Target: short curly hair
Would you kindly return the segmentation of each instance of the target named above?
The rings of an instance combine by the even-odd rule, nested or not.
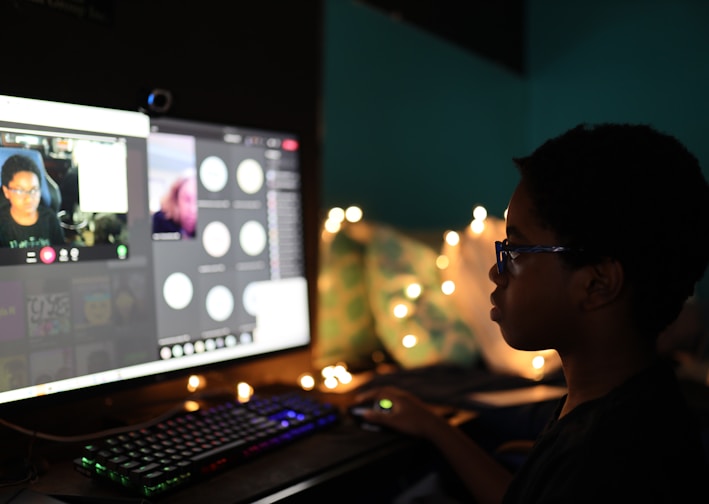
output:
[[[5,161],[2,166],[1,182],[3,186],[7,187],[17,173],[22,172],[33,172],[41,182],[41,173],[39,168],[35,162],[30,157],[20,154],[14,154]]]
[[[627,282],[634,294],[634,316],[639,328],[655,336],[676,319],[685,302],[694,292],[697,282],[703,277],[709,258],[709,186],[697,159],[676,138],[647,125],[602,123],[597,125],[580,124],[563,134],[544,143],[529,156],[513,159],[530,193],[537,215],[542,224],[554,232],[562,245],[583,249],[583,254],[564,254],[565,259],[572,268],[591,263],[605,257],[615,258],[622,264]]]

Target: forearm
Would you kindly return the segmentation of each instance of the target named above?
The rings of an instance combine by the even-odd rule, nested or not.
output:
[[[410,393],[394,387],[382,387],[363,392],[356,397],[355,403],[375,401],[385,397],[392,401],[393,407],[389,412],[381,412],[376,409],[364,410],[363,419],[392,428],[406,434],[426,440],[436,448],[478,504],[500,504],[512,477],[511,473],[492,457],[470,437],[456,426],[451,425],[447,419],[436,413],[434,408]]]
[[[430,442],[434,444],[478,504],[497,504],[501,503],[505,492],[512,478],[512,474],[491,456],[471,438],[459,429],[448,425],[442,418],[442,423],[431,427],[427,436]]]

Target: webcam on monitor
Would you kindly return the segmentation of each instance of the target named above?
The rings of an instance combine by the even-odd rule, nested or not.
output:
[[[150,115],[162,115],[169,112],[173,102],[173,96],[170,90],[162,88],[154,88],[145,93],[142,98],[141,96],[140,111]]]

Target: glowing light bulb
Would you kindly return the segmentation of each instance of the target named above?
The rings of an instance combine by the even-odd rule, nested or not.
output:
[[[416,299],[420,296],[422,292],[422,288],[420,284],[416,283],[413,283],[408,285],[405,289],[405,295],[410,299]]]
[[[441,270],[447,269],[450,264],[450,260],[448,256],[444,255],[439,255],[436,259],[436,267]]]
[[[448,295],[452,294],[455,290],[455,283],[451,280],[446,280],[448,281],[444,281],[441,285],[441,290],[444,294]]]
[[[541,369],[544,367],[545,363],[545,358],[541,355],[536,355],[532,360],[532,367],[537,370]]]
[[[452,246],[453,246],[457,245],[460,241],[460,237],[458,233],[455,231],[447,231],[444,236],[445,242]]]
[[[363,216],[362,209],[354,205],[347,208],[344,213],[344,216],[346,220],[353,223],[361,220]]]
[[[544,376],[545,359],[543,355],[538,354],[532,358],[532,367],[534,371],[534,376],[531,377],[536,380],[541,380]]]
[[[404,304],[403,303],[399,303],[394,306],[393,310],[393,314],[395,317],[400,319],[405,317],[408,315],[409,311],[408,307]]]
[[[334,368],[334,375],[337,379],[341,381],[341,378],[349,374],[345,365],[341,363],[338,363]]]
[[[479,205],[475,207],[474,208],[472,213],[474,220],[479,220],[484,221],[487,217],[488,214],[486,208],[480,205]]]
[[[340,363],[328,367],[327,378],[326,376],[325,382],[329,383],[330,381],[334,381],[338,383],[348,383],[352,380],[352,376],[349,372],[345,363]]]
[[[474,219],[470,224],[470,228],[473,233],[477,235],[481,234],[484,230],[485,226],[484,220],[476,219]]]
[[[240,402],[248,402],[253,394],[253,387],[246,382],[239,382],[236,386],[236,390],[237,400]]]
[[[199,375],[190,375],[188,379],[187,386],[187,390],[190,392],[194,392],[201,388],[203,388],[206,383],[205,378]]]
[[[307,390],[312,390],[315,386],[315,380],[312,375],[308,374],[309,373],[304,373],[299,377],[298,381],[302,389]]]
[[[345,218],[345,212],[342,208],[338,207],[334,207],[329,210],[328,215],[328,220],[331,220],[337,222],[342,222]]]
[[[401,341],[403,346],[406,348],[410,348],[414,347],[417,343],[418,339],[415,335],[411,334],[408,334],[403,337]]]
[[[191,400],[188,400],[184,402],[183,406],[186,411],[192,412],[200,410],[200,406],[199,402]]]
[[[325,221],[324,225],[324,229],[328,232],[333,234],[338,232],[341,228],[341,221],[330,219],[329,219]]]

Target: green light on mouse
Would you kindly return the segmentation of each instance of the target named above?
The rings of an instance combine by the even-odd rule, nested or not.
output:
[[[390,410],[393,406],[393,401],[387,398],[383,398],[379,400],[379,407],[384,410]]]
[[[117,255],[119,259],[126,259],[128,252],[128,247],[122,244],[118,245],[116,249]]]

